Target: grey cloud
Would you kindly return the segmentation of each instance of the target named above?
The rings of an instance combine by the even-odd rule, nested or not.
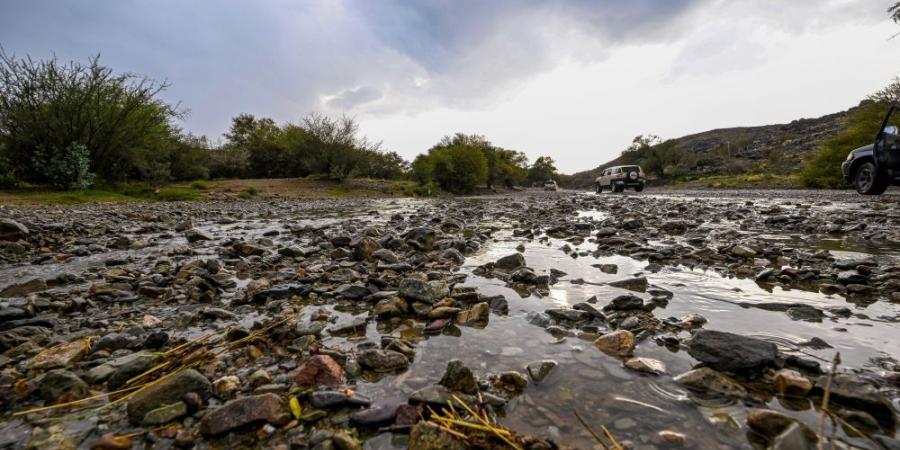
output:
[[[330,107],[344,110],[348,110],[358,105],[378,99],[382,97],[381,91],[377,88],[370,86],[362,86],[351,89],[345,90],[332,97],[327,100],[326,105]]]

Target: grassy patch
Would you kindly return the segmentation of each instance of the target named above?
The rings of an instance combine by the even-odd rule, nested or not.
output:
[[[242,199],[251,199],[255,197],[259,194],[259,190],[254,186],[250,186],[239,192],[238,197]]]
[[[209,185],[207,181],[205,180],[196,180],[192,182],[191,181],[190,186],[191,188],[197,190],[205,190],[209,189]]]
[[[761,187],[788,188],[798,187],[800,183],[798,175],[782,175],[765,173],[761,174],[719,175],[703,177],[691,178],[674,183],[673,186],[687,187],[694,186],[700,186],[709,188],[720,189],[757,188]]]
[[[9,204],[52,204],[71,205],[85,203],[97,203],[127,201],[133,201],[138,199],[121,193],[104,190],[92,190],[70,191],[21,190],[2,192],[0,195],[0,203]]]
[[[155,199],[163,201],[186,201],[199,200],[205,197],[194,188],[188,187],[173,186],[160,189],[155,195]]]

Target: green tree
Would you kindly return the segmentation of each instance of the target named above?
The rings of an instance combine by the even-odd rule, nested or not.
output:
[[[898,2],[893,5],[889,7],[888,12],[889,13],[892,20],[897,23],[900,24],[900,2]]]
[[[559,177],[555,162],[550,156],[542,156],[537,158],[528,170],[528,180],[533,183],[540,183],[551,179],[555,180]]]
[[[476,186],[485,181],[488,173],[487,161],[483,153],[480,149],[464,145],[454,145],[447,147],[442,147],[435,150],[432,155],[434,159],[432,170],[433,177],[443,190],[457,194],[465,194],[473,192]]]
[[[158,98],[160,93],[168,87],[168,83],[158,83],[148,78],[132,74],[117,74],[99,63],[99,57],[94,57],[84,64],[76,62],[60,63],[55,57],[47,60],[17,59],[0,49],[0,141],[17,177],[29,182],[57,184],[48,177],[48,171],[35,164],[53,155],[61,155],[62,160],[79,159],[81,145],[88,150],[91,171],[106,180],[124,180],[136,174],[139,149],[148,148],[154,143],[177,136],[174,119],[181,118],[184,112]]]

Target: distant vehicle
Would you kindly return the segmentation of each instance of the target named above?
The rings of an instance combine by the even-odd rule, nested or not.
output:
[[[545,191],[546,190],[551,191],[556,191],[558,190],[558,186],[556,182],[556,181],[551,179],[546,181],[543,186]]]
[[[604,189],[608,189],[614,192],[621,192],[628,188],[633,188],[636,192],[640,192],[644,189],[645,183],[645,178],[643,170],[638,165],[628,165],[626,166],[617,166],[605,169],[595,181],[596,193],[602,193]]]
[[[892,105],[885,116],[874,143],[852,150],[842,164],[841,169],[845,180],[853,184],[859,194],[868,195],[881,195],[889,185],[900,185],[900,131],[896,125],[887,125],[898,105]]]

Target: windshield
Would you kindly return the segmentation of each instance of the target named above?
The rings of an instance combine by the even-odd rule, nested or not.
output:
[[[638,166],[622,166],[621,168],[622,172],[639,171],[640,171],[640,167]]]

